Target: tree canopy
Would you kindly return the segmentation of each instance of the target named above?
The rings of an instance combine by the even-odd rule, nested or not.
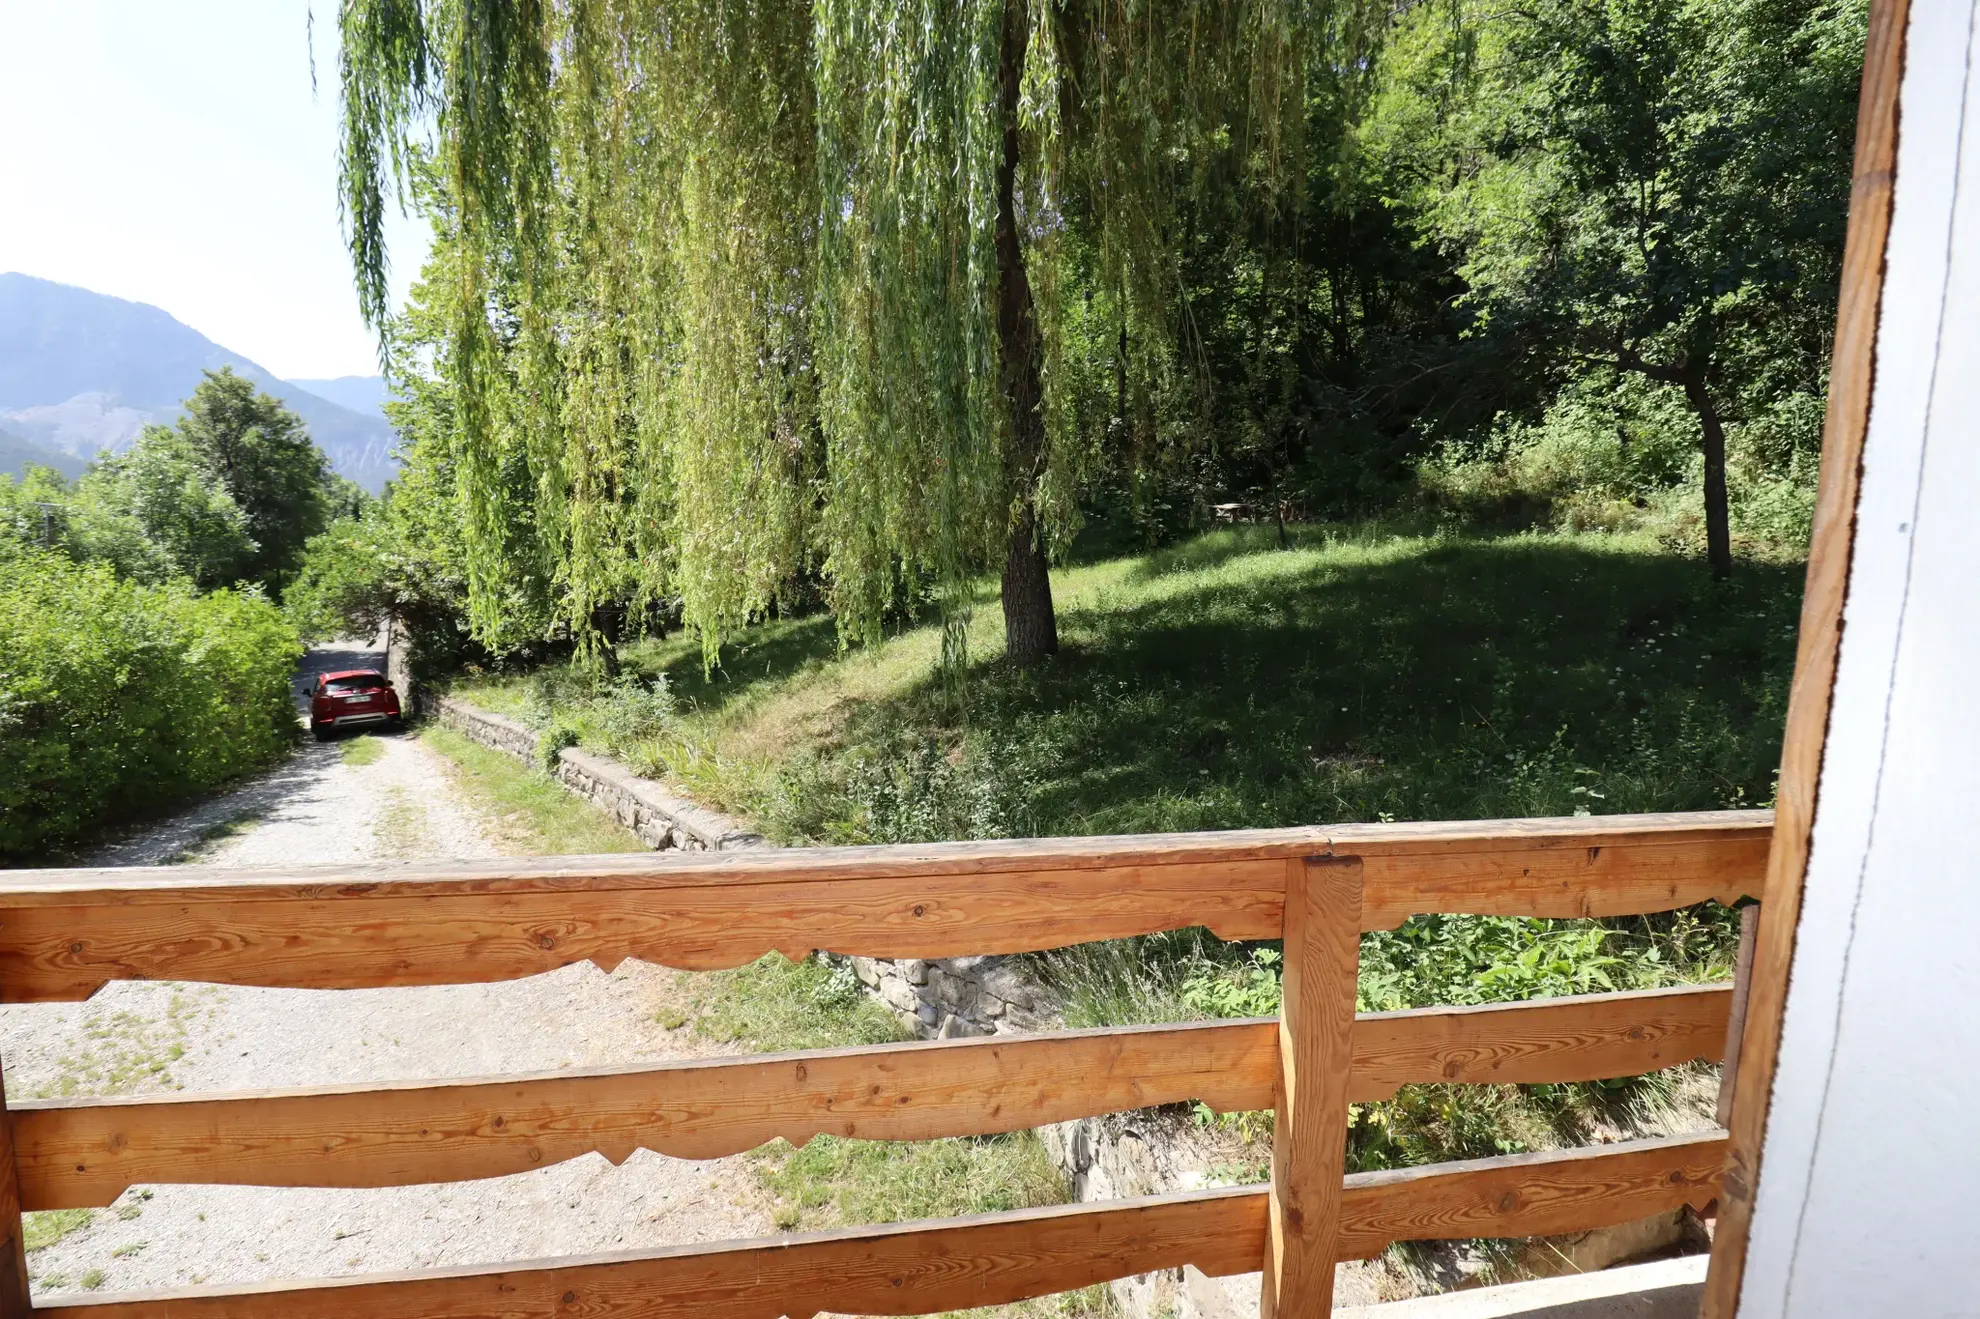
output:
[[[1514,21],[1492,21],[1492,7],[1470,0],[1449,9],[1427,5],[1402,23],[1390,54],[1386,120],[1407,169],[1403,187],[1426,232],[1453,253],[1486,329],[1566,364],[1635,373],[1681,390],[1701,429],[1709,557],[1720,576],[1732,569],[1726,481],[1726,420],[1754,417],[1794,391],[1819,391],[1834,320],[1865,23],[1862,5],[1761,0],[1539,0]]]
[[[1182,310],[1177,291],[1187,204],[1211,180],[1241,183],[1265,210],[1298,204],[1308,97],[1316,78],[1351,78],[1375,9],[1356,0],[1251,0],[1243,5],[973,0],[958,6],[681,0],[356,0],[343,12],[344,196],[363,301],[375,324],[387,320],[381,220],[395,183],[417,178],[441,230],[447,317],[429,347],[447,382],[469,534],[471,587],[488,598],[506,534],[497,515],[518,465],[576,630],[630,578],[640,597],[672,596],[710,647],[815,575],[850,638],[873,637],[891,608],[930,595],[957,619],[980,572],[1001,567],[1009,651],[1026,660],[1056,647],[1045,552],[1078,523],[1077,494],[1098,457],[1135,439],[1079,408],[1082,349],[1114,356],[1116,334],[1081,334],[1100,319],[1134,344],[1118,366],[1141,398],[1160,398]],[[1077,271],[1100,293],[1100,309],[1062,296]]]
[[[641,0],[354,0],[343,8],[344,200],[360,290],[408,404],[400,419],[445,580],[463,582],[465,626],[493,649],[556,633],[601,656],[623,618],[683,620],[716,649],[764,613],[824,600],[850,643],[922,607],[959,623],[984,576],[1000,572],[1008,653],[1034,659],[1057,644],[1047,560],[1094,516],[1157,539],[1212,515],[1359,513],[1448,495],[1441,469],[1548,450],[1549,480],[1626,507],[1690,499],[1713,567],[1725,572],[1742,525],[1792,540],[1810,488],[1848,187],[1863,0],[1546,0],[1512,9],[1465,0],[1382,7],[1346,0],[1154,5],[1117,0],[975,0],[956,6]],[[434,225],[434,255],[406,308],[387,307],[381,220],[397,191]]]
[[[146,426],[129,451],[99,460],[79,479],[72,504],[73,534],[85,558],[109,559],[125,577],[154,585],[176,577],[190,579],[201,591],[232,585],[249,577],[259,548],[249,532],[247,518],[227,487],[183,434],[165,426]]]
[[[244,576],[278,590],[297,569],[305,543],[326,526],[333,480],[322,452],[312,443],[300,418],[226,367],[208,373],[186,402],[176,430],[184,445],[221,483],[239,508],[255,550],[244,565]]]

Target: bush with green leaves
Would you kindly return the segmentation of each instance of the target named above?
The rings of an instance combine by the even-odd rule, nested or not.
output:
[[[1705,467],[1696,445],[1695,424],[1675,387],[1593,374],[1564,388],[1536,421],[1506,415],[1482,438],[1448,443],[1418,465],[1419,489],[1433,509],[1486,523],[1552,526],[1571,531],[1651,531],[1670,549],[1702,555],[1707,540],[1701,501]],[[1755,416],[1727,424],[1727,479],[1730,531],[1736,550],[1750,558],[1776,562],[1797,561],[1806,551],[1812,520],[1823,410],[1819,391],[1786,392],[1755,408]]]
[[[161,809],[275,761],[294,744],[298,727],[289,684],[301,647],[292,625],[257,590],[200,593],[183,580],[151,586],[120,578],[106,562],[81,562],[0,534],[0,804],[0,858],[27,858],[48,853],[103,822]]]
[[[546,769],[554,769],[557,751],[580,745],[611,756],[640,774],[653,774],[661,768],[662,745],[676,729],[677,707],[665,674],[648,677],[628,672],[612,677],[576,666],[542,669],[531,674],[513,713],[538,733],[539,756]]]

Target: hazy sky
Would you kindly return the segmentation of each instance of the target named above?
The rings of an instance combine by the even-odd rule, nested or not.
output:
[[[312,94],[307,0],[0,0],[0,271],[18,271],[157,306],[285,379],[375,373],[375,343],[360,319],[336,206],[336,0],[314,0],[316,90]],[[395,288],[401,298],[425,254],[425,226],[405,220],[389,231]]]

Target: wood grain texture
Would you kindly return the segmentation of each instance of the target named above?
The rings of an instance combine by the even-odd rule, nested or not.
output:
[[[1460,1008],[1439,1007],[1357,1016],[1354,1029],[1354,1058],[1348,1096],[1353,1103],[1389,1099],[1401,1084],[1432,1082],[1507,1084],[1539,1084],[1633,1076],[1695,1060],[1718,1061],[1725,1047],[1731,985],[1716,985],[1556,998]]]
[[[821,1312],[881,1315],[913,1315],[1000,1304],[1191,1263],[1207,1274],[1222,1276],[1256,1269],[1264,1233],[1264,1194],[1255,1188],[1236,1189],[740,1242],[533,1262],[495,1269],[455,1269],[223,1291],[217,1287],[114,1297],[46,1298],[41,1305],[75,1319],[465,1319],[539,1319],[546,1316],[638,1316],[656,1319],[807,1319]]]
[[[1714,899],[1729,905],[1742,896],[1756,896],[1764,877],[1769,834],[1757,819],[1728,826],[1708,822],[1734,813],[1702,813],[1688,836],[1617,831],[1605,837],[1510,832],[1499,839],[1405,847],[1402,840],[1359,839],[1347,829],[1333,831],[1330,851],[1364,858],[1364,929],[1392,929],[1413,914],[1430,913],[1572,917],[1604,917],[1665,911]]]
[[[6,1099],[4,1075],[0,1075],[0,1319],[19,1319],[31,1313],[30,1276],[25,1255],[24,1232],[21,1214],[23,1205],[15,1169],[15,1150],[11,1117]]]
[[[774,949],[796,957],[816,949],[889,957],[929,957],[1029,951],[1202,924],[1225,939],[1277,938],[1283,921],[1283,869],[1288,856],[1330,853],[1364,858],[1366,928],[1388,928],[1416,911],[1559,916],[1639,913],[1740,896],[1759,886],[1770,818],[1764,811],[1373,826],[1096,839],[521,860],[243,871],[196,867],[0,873],[0,1002],[79,1000],[112,979],[168,979],[295,987],[348,988],[471,982],[522,977],[588,959],[608,968],[630,956],[691,970],[736,966]]]
[[[1278,1063],[1277,1021],[1259,1020],[1066,1032],[463,1080],[140,1098],[27,1101],[14,1114],[21,1197],[27,1209],[104,1207],[133,1184],[177,1183],[373,1187],[483,1178],[525,1171],[596,1151],[618,1163],[640,1147],[683,1158],[721,1157],[782,1137],[799,1144],[815,1134],[894,1140],[989,1134],[1115,1111],[1199,1099],[1218,1111],[1263,1110],[1275,1103]],[[1391,1097],[1398,1085],[1415,1082],[1540,1083],[1628,1076],[1718,1054],[1725,1035],[1727,986],[1363,1015],[1356,1020],[1348,1097],[1356,1103]]]
[[[158,1293],[46,1297],[39,1308],[81,1319],[535,1319],[554,1315],[639,1316],[643,1319],[807,1319],[821,1312],[905,1315],[1003,1303],[1187,1263],[1214,1277],[1255,1270],[1266,1242],[1267,1192],[1245,1187],[781,1238],[540,1261],[493,1268],[462,1268],[228,1289],[207,1286]],[[1372,1255],[1392,1240],[1553,1234],[1624,1221],[1712,1198],[1723,1158],[1723,1134],[1713,1134],[1349,1176],[1343,1185],[1336,1253],[1342,1258]]]
[[[1352,1175],[1346,1179],[1340,1222],[1339,1258],[1370,1258],[1394,1241],[1557,1235],[1621,1223],[1688,1206],[1702,1210],[1718,1195],[1725,1148],[1724,1132],[1715,1130],[1697,1135],[1642,1140],[1601,1147],[1531,1154]]]
[[[1271,1184],[1261,1292],[1260,1319],[1322,1319],[1331,1313],[1355,1018],[1362,893],[1361,858],[1320,857],[1288,863],[1282,972],[1283,999],[1278,1034],[1279,1081],[1275,1118]]]
[[[1728,1126],[1731,1117],[1732,1097],[1736,1090],[1739,1059],[1738,1046],[1750,997],[1753,958],[1760,916],[1760,905],[1754,904],[1740,909],[1740,928],[1726,1029],[1727,1046],[1723,1058],[1714,1120],[1722,1127]]]
[[[774,950],[798,960],[815,949],[874,956],[926,958],[1035,950],[1200,924],[1229,939],[1277,937],[1282,901],[1276,887],[1282,861],[1157,866],[983,876],[850,878],[819,882],[505,893],[456,892],[419,897],[330,896],[271,900],[208,900],[204,893],[175,905],[30,906],[7,912],[0,893],[0,993],[13,1002],[79,999],[112,979],[171,979],[290,987],[355,988],[516,979],[587,959],[609,970],[628,956],[693,971],[735,967]],[[1261,867],[1273,877],[1269,888],[1254,881]]]
[[[198,899],[283,900],[348,896],[429,897],[634,889],[653,890],[883,878],[924,878],[1280,860],[1338,850],[1367,854],[1419,856],[1665,844],[1766,836],[1772,813],[1748,810],[1525,819],[1344,825],[1325,827],[875,846],[473,859],[462,861],[300,866],[261,870],[208,866],[24,869],[0,872],[0,907],[124,904],[172,905]],[[1282,893],[1276,865],[1267,886]]]
[[[1850,210],[1839,297],[1816,508],[1778,783],[1778,804],[1740,1047],[1738,1083],[1732,1095],[1727,1171],[1701,1313],[1702,1319],[1731,1319],[1737,1311],[1766,1128],[1830,715],[1855,527],[1864,446],[1876,373],[1876,341],[1894,188],[1909,0],[1871,0],[1860,96]]]
[[[43,1101],[23,1114],[21,1167],[28,1203],[41,1208],[104,1206],[131,1184],[165,1182],[368,1187],[464,1180],[521,1172],[597,1151],[618,1164],[641,1146],[679,1158],[704,1159],[739,1153],[780,1137],[801,1145],[817,1134],[875,1140],[910,1140],[1004,1132],[1087,1116],[1199,1098],[1223,1111],[1269,1107],[1277,1045],[1272,1021],[1113,1029],[895,1045],[453,1082],[146,1100]]]
[[[505,1175],[597,1151],[618,1162],[639,1146],[683,1158],[718,1158],[781,1137],[798,1144],[817,1133],[896,1140],[994,1133],[1106,1112],[1198,1099],[1221,1112],[1271,1107],[1277,1090],[1277,1023],[1261,1020],[1079,1031],[517,1076],[153,1098],[27,1101],[14,1112],[22,1194],[29,1209],[104,1207],[131,1184],[185,1182],[295,1186],[389,1186]],[[1355,1023],[1350,1100],[1379,1100],[1412,1082],[1542,1083],[1633,1075],[1720,1053],[1730,988],[1711,986],[1360,1016]]]

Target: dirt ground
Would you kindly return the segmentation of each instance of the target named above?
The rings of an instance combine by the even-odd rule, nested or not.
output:
[[[630,960],[609,976],[588,963],[502,984],[352,991],[277,990],[153,982],[112,984],[86,1003],[0,1006],[0,1049],[8,1094],[16,1097],[191,1092],[480,1075],[676,1058],[711,1052],[673,1022],[674,973]],[[617,1168],[597,1154],[521,1175],[485,1181],[369,1191],[191,1186],[132,1187],[109,1209],[31,1223],[30,1241],[71,1229],[29,1255],[35,1294],[133,1290],[473,1264],[765,1234],[771,1230],[767,1205],[745,1160],[681,1161],[642,1151]],[[366,765],[347,758],[344,741],[306,744],[291,761],[233,793],[105,847],[92,864],[168,864],[177,859],[236,866],[498,855],[501,837],[455,789],[449,763],[411,738],[374,736],[382,754]],[[298,685],[325,669],[377,665],[382,655],[346,647],[311,652]]]

